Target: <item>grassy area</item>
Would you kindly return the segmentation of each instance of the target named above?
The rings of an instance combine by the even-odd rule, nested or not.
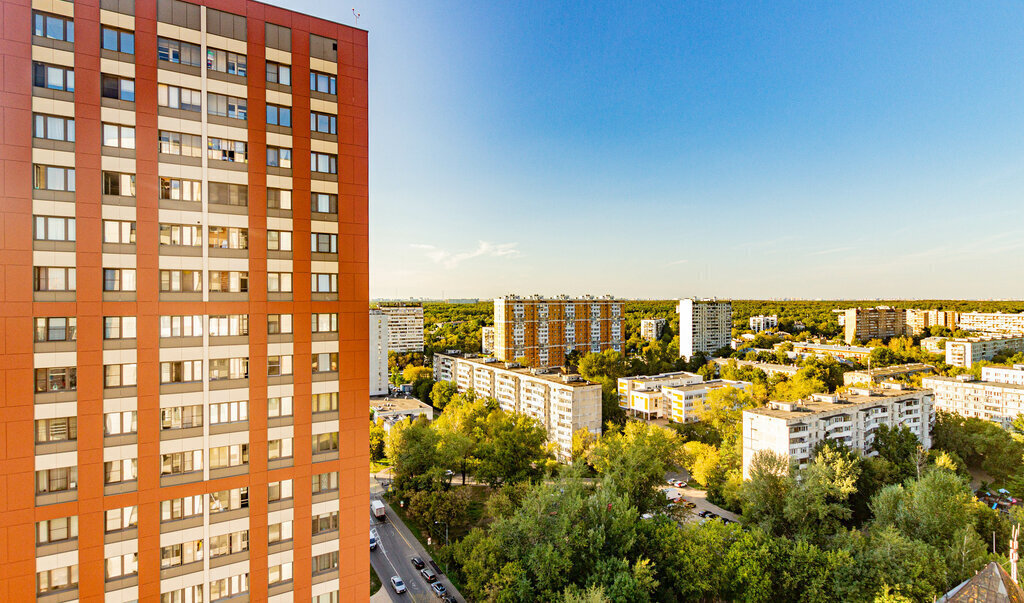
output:
[[[379,461],[370,460],[370,473],[376,473],[382,471],[390,466],[390,460],[385,458]]]
[[[382,582],[371,565],[370,570],[370,582],[371,580],[370,593],[371,595],[377,592],[381,588]]]

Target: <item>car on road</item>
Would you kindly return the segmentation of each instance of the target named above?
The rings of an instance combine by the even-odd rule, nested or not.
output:
[[[370,550],[375,550],[378,545],[378,535],[376,530],[370,530]]]
[[[420,573],[423,577],[428,583],[432,583],[436,581],[436,574],[432,570],[428,568],[420,569]]]
[[[402,579],[398,576],[392,576],[390,579],[391,584],[396,594],[401,594],[406,592],[406,587]]]
[[[443,584],[435,582],[431,585],[431,589],[436,597],[440,598],[444,597],[447,593],[445,586]]]
[[[425,567],[425,563],[423,561],[420,557],[412,557],[411,560],[412,565],[417,569],[422,569]]]
[[[684,504],[685,508],[692,509],[696,508],[696,504],[690,501],[686,501]]]
[[[698,512],[698,516],[703,518],[707,518],[710,514],[710,512],[705,510],[701,510],[703,511]]]

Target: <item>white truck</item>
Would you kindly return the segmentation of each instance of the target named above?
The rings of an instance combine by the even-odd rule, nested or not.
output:
[[[377,500],[373,500],[371,503],[371,510],[374,516],[377,520],[382,522],[386,521],[386,517],[385,506],[381,501]]]

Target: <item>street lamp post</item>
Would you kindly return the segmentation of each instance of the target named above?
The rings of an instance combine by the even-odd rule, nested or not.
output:
[[[434,521],[435,526],[436,525],[442,522],[445,526],[445,534],[446,546],[450,545],[449,544],[448,531],[448,522],[442,521]]]

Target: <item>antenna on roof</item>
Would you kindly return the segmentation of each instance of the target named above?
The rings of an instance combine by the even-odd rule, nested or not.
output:
[[[360,18],[361,14],[362,13],[357,13],[355,8],[352,8],[352,12],[355,18],[355,23],[357,27],[358,23],[358,19]]]

